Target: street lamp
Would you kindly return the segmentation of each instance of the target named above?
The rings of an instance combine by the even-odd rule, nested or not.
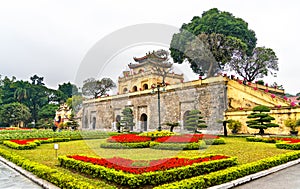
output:
[[[158,99],[158,129],[156,130],[160,131],[162,130],[161,126],[161,122],[160,107],[160,88],[163,87],[163,91],[165,91],[166,83],[164,81],[161,83],[157,83],[155,86],[154,84],[150,87],[152,87],[152,94],[156,93],[155,92],[154,90],[155,88],[157,89]]]

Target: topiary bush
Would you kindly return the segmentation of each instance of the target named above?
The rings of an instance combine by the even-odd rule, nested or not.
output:
[[[272,120],[275,120],[275,118],[264,112],[270,112],[270,108],[262,105],[258,106],[257,106],[252,109],[253,111],[247,118],[253,119],[252,120],[246,121],[248,127],[255,129],[259,129],[259,133],[260,135],[264,135],[264,130],[271,127],[279,127],[279,125],[277,124],[271,123]]]

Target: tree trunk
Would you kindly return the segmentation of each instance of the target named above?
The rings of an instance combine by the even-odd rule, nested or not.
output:
[[[264,135],[264,129],[260,128],[259,134],[262,135]]]

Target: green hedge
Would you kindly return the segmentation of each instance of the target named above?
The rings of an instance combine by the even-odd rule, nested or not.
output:
[[[40,138],[70,138],[71,140],[92,139],[102,139],[107,138],[110,136],[116,135],[119,133],[115,132],[94,131],[66,131],[64,130],[60,132],[54,132],[51,130],[31,130],[26,132],[20,131],[21,132],[14,131],[10,133],[10,132],[0,133],[0,142],[1,144],[4,140],[19,139]]]
[[[53,169],[47,166],[32,161],[24,158],[20,156],[6,150],[0,148],[0,155],[5,158],[21,167],[26,170],[45,180],[46,180],[61,188],[70,189],[89,189],[98,188],[86,182],[79,180],[68,174],[62,171],[56,170],[58,169]],[[108,188],[107,185],[106,188]]]
[[[66,142],[71,140],[68,138],[50,138],[52,139],[44,140],[38,140],[38,139],[28,143],[29,144],[21,145],[20,145],[14,142],[8,141],[3,141],[3,144],[7,146],[8,147],[13,148],[11,149],[24,150],[35,149],[36,147],[41,145],[42,144],[47,143],[62,142]]]
[[[276,143],[276,147],[280,149],[296,150],[300,150],[300,143],[292,143],[280,142],[281,143]]]
[[[154,188],[155,189],[162,189],[166,188],[173,189],[182,188],[189,189],[193,188],[194,189],[200,189],[222,184],[252,174],[268,169],[275,166],[283,164],[290,161],[295,160],[300,158],[300,152],[290,152],[290,153],[278,155],[278,156],[268,158],[254,162],[228,168],[224,170],[218,171],[205,175],[203,175],[175,182],[168,184],[161,185]]]
[[[225,139],[223,138],[219,138],[217,139],[203,139],[207,145],[218,145],[225,144]]]
[[[277,141],[277,140],[273,138],[269,138],[257,137],[248,137],[247,136],[246,141],[251,142],[259,142],[272,143],[276,143]]]
[[[193,143],[167,143],[151,142],[150,144],[150,148],[154,149],[165,150],[194,150],[203,149],[207,148],[207,147],[206,143],[202,140],[201,141]]]
[[[98,165],[73,159],[66,156],[60,156],[59,158],[60,166],[68,168],[86,174],[95,178],[102,178],[115,183],[132,188],[140,187],[146,185],[156,185],[161,184],[166,182],[170,182],[180,180],[191,177],[206,174],[215,171],[227,168],[233,166],[237,164],[236,158],[229,158],[220,160],[208,161],[210,162],[197,163],[192,165],[170,169],[169,170],[161,171],[149,172],[141,174],[135,174],[127,173],[113,169],[107,168],[103,166]]]
[[[139,148],[148,148],[150,144],[150,142],[146,142],[130,143],[112,143],[106,142],[108,143],[101,143],[100,146],[102,148],[107,148],[118,149],[122,149]]]

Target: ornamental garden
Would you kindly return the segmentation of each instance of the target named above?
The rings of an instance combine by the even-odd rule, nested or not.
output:
[[[134,58],[135,63],[127,64],[131,71],[124,71],[118,82],[118,92],[114,96],[106,93],[117,85],[109,78],[98,80],[91,78],[84,81],[81,95],[77,89],[76,97],[72,91],[75,87],[71,83],[59,85],[59,91],[49,90],[44,87],[43,78],[35,75],[31,78],[32,83],[0,78],[0,121],[5,127],[0,130],[0,156],[58,187],[67,189],[120,188],[124,189],[135,188],[163,189],[168,188],[206,188],[218,185],[292,161],[300,158],[300,139],[298,135],[298,126],[300,126],[300,105],[285,96],[283,88],[275,83],[270,86],[256,79],[278,70],[277,58],[272,49],[256,46],[256,39],[254,31],[248,29],[248,24],[241,19],[235,18],[232,14],[213,9],[203,13],[202,17],[195,17],[189,24],[184,24],[179,33],[174,35],[170,47],[171,55],[175,63],[189,62],[194,72],[200,74],[199,79],[185,83],[183,75],[170,72],[172,65],[168,60],[169,53],[164,49],[147,53],[144,57]],[[204,60],[196,43],[200,40],[185,41],[191,38],[186,37],[184,29],[191,30],[209,49],[214,58],[218,65],[214,68],[212,60]],[[237,76],[224,73],[214,73],[228,66],[240,76],[245,75],[242,79]],[[225,24],[206,23],[208,19],[224,23],[224,19],[229,21]],[[59,107],[50,103],[63,101],[67,103]],[[218,29],[220,33],[207,33]],[[250,61],[252,67],[256,69],[247,69]],[[182,47],[187,48],[182,52],[178,51]],[[219,24],[221,28],[212,28]],[[187,44],[193,44],[191,50]],[[172,48],[181,44],[180,48]],[[63,91],[69,91],[62,96]],[[26,89],[32,92],[27,94]],[[208,31],[202,30],[208,27]],[[55,124],[52,123],[55,116]]]
[[[300,158],[300,138],[293,136],[265,135],[257,128],[258,135],[249,135],[231,134],[227,136],[206,134],[195,132],[195,127],[189,132],[183,133],[173,132],[166,130],[136,133],[130,132],[78,131],[72,131],[64,130],[60,131],[28,129],[10,129],[0,129],[0,155],[10,161],[11,161],[41,178],[46,180],[61,188],[196,188],[205,188],[227,182]],[[253,115],[257,114],[254,110],[249,119],[249,127],[253,124]],[[229,125],[240,125],[235,121],[229,121]],[[55,150],[53,144],[58,144],[59,148]],[[261,114],[255,118],[267,117]],[[263,119],[268,123],[273,119]]]

